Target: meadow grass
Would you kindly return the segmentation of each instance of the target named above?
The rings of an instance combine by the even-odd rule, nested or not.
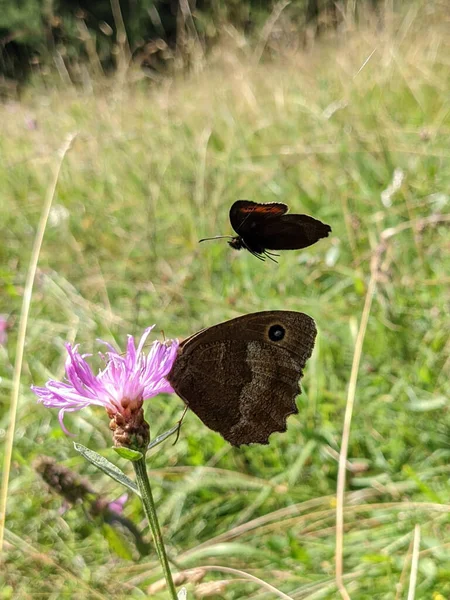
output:
[[[269,309],[301,310],[315,318],[319,331],[315,351],[306,368],[298,416],[289,417],[287,433],[272,435],[270,445],[232,448],[188,413],[177,445],[167,442],[149,456],[148,463],[167,545],[177,571],[204,567],[204,572],[184,575],[190,597],[270,599],[278,595],[248,576],[257,577],[295,599],[335,598],[336,485],[348,386],[364,304],[374,290],[361,354],[349,440],[343,533],[344,582],[351,598],[407,598],[412,564],[415,598],[450,598],[449,386],[450,180],[449,21],[412,10],[395,28],[364,28],[300,53],[286,49],[270,62],[255,61],[249,47],[225,45],[197,74],[164,80],[161,84],[94,82],[85,90],[31,87],[21,101],[0,106],[3,135],[0,140],[1,287],[0,312],[10,314],[9,340],[0,350],[1,428],[8,426],[18,320],[34,236],[59,150],[68,134],[78,133],[61,171],[39,259],[28,324],[8,499],[1,598],[166,598],[154,552],[138,557],[131,541],[88,516],[79,505],[61,514],[61,498],[51,494],[32,468],[33,460],[44,453],[85,475],[98,490],[113,499],[123,491],[81,459],[60,429],[55,412],[38,405],[28,386],[63,376],[65,341],[80,343],[85,352],[97,352],[96,337],[124,346],[124,337],[154,323],[168,337],[185,337],[199,329],[245,313]],[[309,213],[333,226],[332,236],[303,251],[283,253],[277,265],[259,262],[247,252],[235,252],[222,241],[197,244],[199,238],[230,231],[228,208],[237,198],[286,202],[293,212]],[[78,441],[113,460],[108,419],[100,409],[68,415],[65,422]],[[174,396],[152,399],[146,410],[153,437],[172,426],[181,414],[183,403]],[[139,499],[129,498],[125,515],[144,524]]]

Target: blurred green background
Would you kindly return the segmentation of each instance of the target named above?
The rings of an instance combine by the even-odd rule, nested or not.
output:
[[[289,309],[304,311],[316,320],[319,332],[314,353],[307,365],[298,402],[299,414],[288,418],[288,432],[271,436],[270,446],[231,447],[188,412],[177,445],[167,441],[147,458],[167,547],[179,570],[204,567],[198,576],[186,574],[187,598],[270,599],[281,596],[246,577],[251,573],[295,599],[339,598],[334,579],[336,479],[348,385],[358,330],[371,276],[377,282],[362,353],[349,445],[344,540],[345,583],[352,599],[408,597],[414,527],[421,526],[415,598],[442,600],[450,597],[449,421],[450,327],[450,196],[450,13],[446,2],[337,3],[337,19],[329,21],[329,10],[307,19],[307,3],[247,5],[248,20],[232,16],[233,3],[216,3],[221,12],[194,10],[174,13],[184,20],[173,41],[166,37],[147,62],[136,59],[138,44],[115,34],[108,68],[96,37],[88,26],[78,40],[83,52],[48,44],[26,73],[5,73],[0,118],[0,313],[7,316],[7,338],[0,346],[0,423],[2,465],[21,304],[36,229],[66,135],[78,133],[61,171],[39,259],[27,332],[8,499],[0,598],[166,598],[156,583],[162,578],[152,546],[140,556],[130,535],[86,513],[81,504],[62,512],[63,500],[40,479],[32,464],[43,454],[85,476],[96,490],[112,500],[122,493],[121,488],[83,461],[59,426],[56,412],[37,405],[29,386],[64,376],[65,341],[80,343],[84,352],[98,352],[97,337],[123,347],[128,333],[137,335],[154,322],[167,338],[188,336],[203,327],[256,310]],[[200,237],[231,233],[228,209],[236,198],[286,202],[292,211],[311,214],[332,226],[332,236],[303,251],[282,253],[278,266],[230,249],[224,240],[198,245]],[[107,414],[98,408],[67,415],[66,424],[76,440],[130,470],[112,451]],[[153,438],[176,423],[185,405],[175,395],[153,398],[145,407]],[[124,511],[150,541],[138,498],[129,498]],[[205,19],[216,34],[207,40]],[[219,567],[231,567],[243,573],[223,573]]]

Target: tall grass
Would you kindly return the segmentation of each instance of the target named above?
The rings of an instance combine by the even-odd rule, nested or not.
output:
[[[167,337],[182,337],[227,318],[262,309],[299,309],[314,317],[320,330],[314,355],[307,365],[298,416],[290,418],[288,432],[272,435],[270,446],[233,449],[188,413],[177,445],[167,444],[148,459],[169,552],[195,598],[276,598],[258,579],[297,599],[339,597],[335,580],[337,471],[347,399],[354,403],[349,432],[342,530],[343,584],[351,598],[446,598],[450,596],[449,422],[448,418],[450,237],[448,229],[450,174],[449,22],[446,14],[412,8],[400,23],[359,29],[303,52],[281,47],[271,62],[257,61],[249,46],[226,44],[196,75],[168,79],[153,87],[139,82],[121,86],[95,81],[85,90],[32,87],[22,102],[0,106],[3,134],[0,140],[1,281],[0,312],[11,315],[8,344],[0,349],[1,428],[7,429],[19,313],[32,244],[59,147],[68,133],[79,133],[63,165],[39,259],[27,333],[7,508],[4,566],[0,574],[5,598],[51,597],[114,598],[165,597],[155,556],[138,557],[131,542],[75,507],[61,514],[61,499],[49,493],[32,468],[34,458],[45,453],[92,478],[93,486],[112,498],[122,492],[74,455],[72,441],[61,432],[54,413],[36,404],[28,385],[63,376],[65,340],[80,342],[85,352],[96,351],[96,337],[123,345],[125,336],[155,322]],[[235,253],[223,242],[198,245],[198,238],[231,231],[226,213],[236,198],[288,202],[292,211],[309,213],[332,225],[333,236],[304,251],[283,253],[279,265],[261,263],[245,252]],[[80,442],[111,457],[106,415],[94,410],[67,417],[67,425]],[[153,437],[174,424],[184,405],[173,396],[150,401],[146,409]],[[355,348],[368,291],[371,299],[359,363],[355,365]],[[126,507],[127,517],[141,519],[139,503],[131,497]],[[356,369],[354,395],[348,388],[352,363]]]

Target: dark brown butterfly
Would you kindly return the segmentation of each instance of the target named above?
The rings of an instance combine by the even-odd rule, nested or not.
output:
[[[246,200],[238,200],[230,208],[230,221],[233,228],[238,235],[234,237],[230,236],[217,236],[213,238],[204,238],[199,242],[226,237],[233,238],[227,243],[233,248],[238,250],[244,248],[261,260],[265,260],[264,256],[276,262],[273,257],[278,255],[267,251],[270,250],[289,250],[305,248],[315,243],[320,239],[328,236],[331,231],[331,227],[310,216],[301,214],[287,214],[288,206],[282,203],[273,203],[261,204]]]
[[[295,401],[296,396],[302,392],[299,385],[307,359],[311,356],[317,331],[314,320],[306,314],[292,311],[264,311],[239,317],[200,331],[182,342],[179,347],[177,357],[167,378],[175,391],[206,426],[219,433],[234,446],[252,443],[267,444],[269,436],[275,431],[285,432],[287,416],[298,412]]]

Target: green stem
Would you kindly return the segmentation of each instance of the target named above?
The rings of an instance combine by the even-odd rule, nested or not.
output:
[[[172,577],[161,531],[159,524],[146,468],[145,458],[143,457],[133,463],[136,475],[137,484],[140,492],[145,513],[150,526],[157,551],[160,561],[170,594],[171,600],[177,600],[177,594]]]

